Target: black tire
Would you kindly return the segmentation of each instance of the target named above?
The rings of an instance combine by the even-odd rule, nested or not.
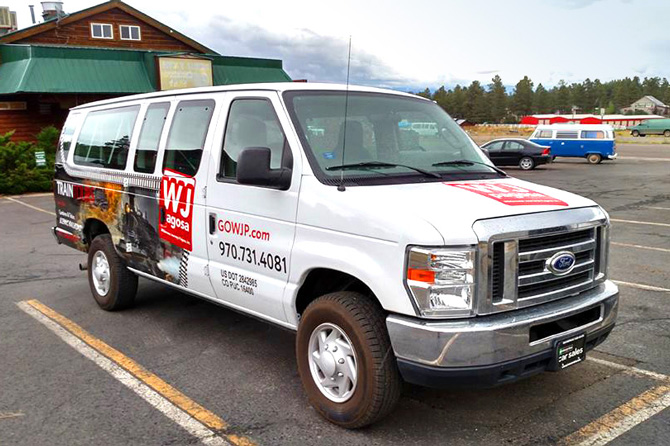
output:
[[[523,170],[531,170],[535,168],[536,164],[533,158],[531,157],[522,157],[519,161],[519,167]]]
[[[298,369],[302,382],[310,402],[317,412],[330,422],[348,429],[360,428],[371,424],[383,418],[393,410],[400,396],[402,382],[386,328],[384,311],[371,299],[361,294],[353,292],[337,292],[322,296],[311,303],[304,312],[299,325],[296,340],[296,350]],[[351,342],[356,353],[357,373],[357,383],[349,399],[340,403],[332,401],[325,396],[314,381],[309,362],[309,344],[312,333],[323,323],[334,324],[343,330]]]
[[[633,130],[631,133],[633,137],[637,137],[641,135],[640,134],[638,130]]]
[[[127,269],[123,261],[114,248],[111,238],[109,234],[102,234],[94,238],[90,245],[88,252],[88,265],[87,272],[89,283],[93,297],[99,306],[103,309],[109,311],[114,311],[126,308],[133,304],[137,291],[138,283],[138,279],[136,275]],[[93,263],[95,255],[99,251],[103,253],[109,265],[109,289],[103,296],[98,292],[94,284],[93,271],[94,267]]]
[[[599,154],[588,154],[586,157],[588,163],[591,164],[600,164],[602,161],[602,156]]]
[[[670,137],[670,130],[665,130],[663,133],[664,137]]]

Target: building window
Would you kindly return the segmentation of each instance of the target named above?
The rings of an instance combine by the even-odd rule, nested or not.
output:
[[[124,25],[120,25],[119,28],[120,36],[121,40],[137,40],[137,41],[141,40],[140,27],[138,26]]]
[[[111,24],[91,23],[91,34],[92,38],[99,39],[113,39],[113,28]]]

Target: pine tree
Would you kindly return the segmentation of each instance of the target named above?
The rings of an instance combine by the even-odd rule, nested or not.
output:
[[[513,112],[519,117],[531,114],[532,113],[533,95],[533,82],[526,75],[525,77],[516,84],[515,90],[512,102],[513,102]]]
[[[533,98],[533,113],[545,114],[553,112],[552,106],[551,95],[544,87],[540,82],[535,91]]]
[[[560,80],[557,87],[554,88],[555,92],[555,99],[556,107],[559,113],[567,113],[571,112],[570,91],[567,85],[564,80]]]
[[[506,90],[499,75],[495,75],[490,85],[489,83],[489,90],[488,94],[490,98],[491,112],[491,120],[496,123],[502,123],[507,113],[507,97]]]

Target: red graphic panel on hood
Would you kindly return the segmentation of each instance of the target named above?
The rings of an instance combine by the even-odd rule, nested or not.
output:
[[[447,185],[472,192],[495,200],[506,205],[515,206],[531,205],[556,206],[569,206],[566,202],[549,196],[545,194],[523,187],[506,183],[499,183],[488,182],[484,183],[448,183]]]

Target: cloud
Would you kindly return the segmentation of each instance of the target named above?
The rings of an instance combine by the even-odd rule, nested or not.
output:
[[[482,71],[477,71],[476,74],[485,75],[500,73],[500,70],[486,70]]]
[[[284,68],[293,79],[306,79],[312,82],[331,82],[346,83],[347,74],[348,40],[319,34],[309,29],[298,29],[286,34],[277,33],[253,24],[242,23],[223,16],[217,16],[212,18],[204,28],[199,29],[198,33],[206,37],[209,45],[224,55],[234,56],[261,57],[283,59]],[[379,58],[356,46],[355,41],[352,47],[350,75],[350,83],[357,84],[391,87],[397,87],[415,84],[412,80],[399,75],[396,71]]]

